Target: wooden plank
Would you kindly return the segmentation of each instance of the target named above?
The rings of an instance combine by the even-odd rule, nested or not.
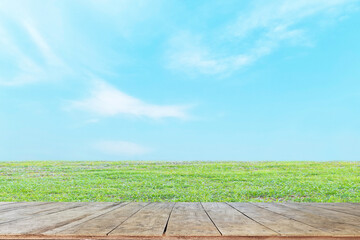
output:
[[[289,207],[306,212],[318,215],[319,216],[323,216],[335,222],[344,223],[357,226],[360,227],[360,217],[340,212],[327,209],[314,206],[310,204],[290,203],[285,203],[281,205],[283,205]]]
[[[67,238],[113,238],[121,239],[139,237],[178,239],[175,237],[194,237],[211,236],[215,238],[223,236],[245,238],[263,238],[276,239],[283,237],[287,239],[294,237],[301,239],[320,239],[340,237],[347,237],[360,238],[360,218],[359,214],[360,204],[351,203],[219,203],[156,203],[51,203],[17,202],[16,203],[0,204],[0,238],[10,237],[15,238],[41,237],[54,239],[62,237]],[[165,236],[160,236],[165,232]]]
[[[0,214],[4,212],[15,210],[22,208],[30,207],[35,206],[46,204],[49,204],[46,202],[15,202],[11,204],[4,204],[0,206]]]
[[[250,203],[227,203],[238,210],[244,214],[248,217],[261,224],[277,232],[283,236],[322,236],[331,235],[328,233],[323,231],[305,224],[268,210],[257,206]]]
[[[352,206],[360,207],[360,203],[358,202],[354,203],[354,202],[350,203],[343,203],[345,204],[354,205]]]
[[[275,236],[280,234],[262,225],[250,218],[241,213],[237,210],[225,203],[202,203],[203,206],[210,218],[223,236]]]
[[[100,217],[112,211],[117,209],[122,206],[127,204],[129,203],[119,203],[114,205],[97,211],[92,214],[80,219],[78,219],[67,224],[59,227],[54,228],[44,232],[42,232],[42,235],[54,236],[65,235],[77,235],[66,231],[70,229],[76,228],[78,226],[88,222],[98,217]],[[67,234],[63,234],[64,231],[68,233]],[[114,219],[111,220],[114,221]]]
[[[305,212],[292,208],[276,203],[254,203],[258,206],[267,209],[271,211],[282,215],[289,218],[303,223],[309,225],[313,227],[329,233],[335,236],[357,236],[360,234],[360,230],[358,227],[346,224],[335,222],[325,217],[316,215],[316,214]]]
[[[303,203],[301,204],[311,205],[315,207],[324,208],[330,210],[336,211],[349,214],[351,215],[360,216],[360,205],[358,206],[346,203]]]
[[[1,224],[0,227],[0,235],[4,235],[9,234],[9,235],[28,234],[39,234],[48,230],[62,226],[91,215],[95,214],[99,210],[105,209],[114,205],[114,203],[87,203],[87,204],[77,208],[69,209],[62,211],[46,215],[36,216],[32,218],[17,221],[13,221],[9,223]]]
[[[170,217],[165,235],[170,236],[222,236],[218,230],[206,213],[200,203],[176,203]]]
[[[71,208],[77,207],[81,206],[77,203],[52,203],[48,202],[50,203],[39,205],[34,205],[24,208],[18,208],[11,211],[4,212],[0,213],[0,224],[1,224],[17,220],[28,218],[33,218],[34,216],[41,215],[51,214],[52,213],[57,212]]]
[[[15,202],[0,202],[0,207],[2,205],[13,204]]]
[[[43,202],[14,202],[12,203],[5,203],[0,205],[0,213],[2,212],[11,210],[22,207],[31,206],[35,205],[44,204]]]
[[[63,230],[56,229],[52,231],[45,233],[49,235],[53,234],[62,235],[75,235],[98,236],[105,236],[134,214],[144,207],[150,203],[133,202],[128,204],[124,203],[113,210],[90,220],[82,223]]]
[[[143,208],[124,222],[119,226],[109,233],[109,236],[162,236],[170,214],[175,203],[151,203]]]

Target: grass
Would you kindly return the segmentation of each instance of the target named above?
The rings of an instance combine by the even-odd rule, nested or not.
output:
[[[197,201],[243,201],[258,202],[281,201],[312,202],[360,202],[360,162],[72,162],[46,161],[44,162],[0,162],[0,201],[188,201],[192,202]]]

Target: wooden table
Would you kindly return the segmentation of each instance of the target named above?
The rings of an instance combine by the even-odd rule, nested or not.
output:
[[[315,239],[319,240],[332,239],[360,239],[360,203],[180,203],[110,202],[67,203],[49,202],[0,202],[0,239],[139,239],[240,239],[265,240],[287,239],[306,240]]]

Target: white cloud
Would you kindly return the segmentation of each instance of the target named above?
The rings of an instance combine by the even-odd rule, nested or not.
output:
[[[59,58],[53,51],[50,46],[45,39],[34,25],[28,20],[22,23],[24,28],[25,28],[28,33],[33,41],[36,45],[49,65],[58,66],[63,65],[63,62]]]
[[[151,149],[135,143],[126,141],[99,141],[94,144],[94,147],[98,150],[111,155],[127,155],[131,156],[138,155],[142,155],[151,152]]]
[[[348,11],[358,0],[299,0],[295,1],[279,0],[273,1],[256,1],[252,10],[247,12],[246,14],[241,14],[236,21],[228,26],[229,33],[241,39],[246,37],[255,31],[261,31],[260,35],[264,37],[268,35],[272,35],[281,30],[283,36],[288,32],[296,31],[296,25],[311,17],[328,17],[329,19],[340,16]]]
[[[0,0],[0,28],[4,27],[15,41],[11,41],[20,51],[24,55],[37,66],[35,69],[41,68],[41,74],[37,71],[23,71],[22,69],[32,69],[32,67],[21,63],[23,55],[12,54],[4,47],[4,55],[9,55],[5,60],[11,68],[0,72],[0,85],[13,86],[20,86],[36,82],[62,80],[72,78],[82,78],[81,74],[89,69],[99,75],[114,75],[118,70],[118,66],[122,63],[136,62],[135,58],[121,49],[118,41],[123,39],[135,45],[138,41],[149,41],[149,36],[154,34],[152,25],[158,21],[159,12],[164,4],[160,1],[130,0],[132,1],[108,0],[99,1],[95,0],[63,1],[44,1],[25,0],[21,1],[5,0]],[[83,22],[89,22],[90,26],[84,26]],[[0,42],[0,56],[2,57],[2,47]],[[79,18],[79,12],[83,14]],[[101,20],[93,22],[93,19]]]
[[[147,117],[156,119],[172,117],[175,118],[186,119],[189,117],[186,111],[190,106],[178,105],[160,105],[150,104],[134,97],[128,95],[108,84],[102,81],[94,81],[92,92],[90,97],[83,100],[71,102],[71,108],[75,108],[80,109],[104,116],[111,116],[119,114],[133,115],[139,117]]]
[[[5,28],[0,25],[0,49],[6,49],[7,53],[14,61],[17,65],[18,72],[14,76],[6,77],[0,74],[0,85],[5,86],[17,86],[37,82],[43,76],[44,72],[43,68],[29,57],[25,54],[21,50],[14,42],[11,36]]]
[[[279,26],[284,26],[289,27],[309,17],[321,14],[325,14],[333,16],[343,13],[350,6],[355,3],[359,0],[303,0],[290,1],[284,0],[264,1],[256,1],[252,10],[245,14],[241,14],[238,18],[235,24],[231,24],[230,27],[231,31],[238,37],[244,37],[251,32],[260,28],[264,28],[268,31],[271,31]]]
[[[37,61],[27,53],[26,48],[17,44],[17,38],[11,30],[2,26],[0,21],[0,54],[5,54],[13,66],[16,71],[13,75],[4,75],[4,71],[0,73],[0,85],[5,86],[20,86],[56,78],[69,71],[69,69],[57,55],[53,51],[50,46],[34,24],[31,23],[31,20],[27,19],[26,21],[21,22],[20,26],[27,32],[30,38],[44,57],[45,61],[44,63]]]
[[[209,51],[202,43],[202,38],[194,35],[188,32],[182,32],[177,35],[170,40],[171,49],[168,53],[169,63],[169,67],[175,69],[181,70],[186,69],[192,71],[197,71],[204,74],[217,74],[225,72],[230,72],[240,67],[251,63],[253,60],[251,56],[244,55],[238,54],[240,55],[226,57],[222,56],[217,56]]]
[[[178,70],[184,70],[191,73],[196,72],[212,75],[223,74],[228,74],[252,63],[265,56],[270,54],[285,43],[296,45],[312,46],[312,40],[305,35],[308,30],[307,26],[300,28],[298,25],[312,17],[319,17],[330,21],[343,18],[343,15],[354,9],[354,3],[358,3],[358,0],[299,0],[295,1],[279,0],[272,1],[253,1],[253,8],[248,11],[244,14],[240,14],[236,19],[220,32],[216,32],[216,36],[200,36],[188,33],[181,33],[172,38],[170,42],[170,49],[167,54],[169,61],[169,67]],[[237,50],[236,44],[244,43],[245,42],[249,43],[248,49]],[[219,42],[220,40],[221,44],[214,45],[209,42]],[[204,41],[204,39],[212,38],[212,40]],[[225,48],[233,49],[230,51]]]

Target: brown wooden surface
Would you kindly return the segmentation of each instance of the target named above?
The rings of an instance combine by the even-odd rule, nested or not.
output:
[[[282,204],[270,203],[256,203],[256,205],[294,220],[308,225],[323,231],[329,233],[334,236],[360,236],[360,228],[355,226],[343,223],[331,218],[305,211],[303,208],[299,209],[289,207]]]
[[[139,211],[134,214],[119,226],[109,233],[108,235],[113,236],[123,235],[128,236],[162,236],[171,212],[174,205],[174,203],[150,203]]]
[[[245,215],[241,212],[229,205],[225,203],[203,203],[204,208],[207,213],[219,230],[223,236],[273,236],[279,235],[276,231],[272,230],[265,226],[257,222]]]
[[[125,220],[129,215],[130,217],[131,212],[126,211],[131,204],[125,203],[120,203],[113,206],[104,209],[86,217],[62,226],[55,228],[50,229],[42,233],[45,235],[51,236],[52,235],[83,235],[104,236],[109,231],[116,227],[118,221],[122,221],[123,216]],[[120,215],[113,215],[119,212],[122,214]],[[125,209],[121,208],[125,205]],[[132,208],[137,211],[137,208]]]
[[[302,210],[302,211],[314,214],[328,218],[334,221],[351,225],[354,225],[360,228],[360,217],[358,216],[354,216],[354,215],[332,210],[325,208],[321,208],[314,206],[306,204],[292,203],[286,203],[282,205],[288,206],[295,209]]]
[[[167,228],[166,234],[170,236],[220,236],[221,234],[212,221],[208,216],[200,203],[176,203],[172,212],[170,216]]]
[[[352,207],[354,206],[348,203],[312,203],[306,204],[308,203],[303,203],[304,205],[308,205],[320,208],[324,208],[330,210],[338,212],[346,213],[352,215],[359,216],[360,218],[360,207]]]
[[[267,209],[261,208],[253,204],[249,203],[228,203],[233,207],[244,214],[248,217],[262,225],[266,226],[281,235],[290,236],[326,236],[330,234],[301,222],[295,220],[285,216],[278,214]]]
[[[360,239],[360,204],[356,203],[143,203],[139,202],[109,203],[39,203],[18,203],[0,202],[0,239],[117,239],[121,240],[126,239],[201,239],[276,240],[281,239],[314,240]]]

